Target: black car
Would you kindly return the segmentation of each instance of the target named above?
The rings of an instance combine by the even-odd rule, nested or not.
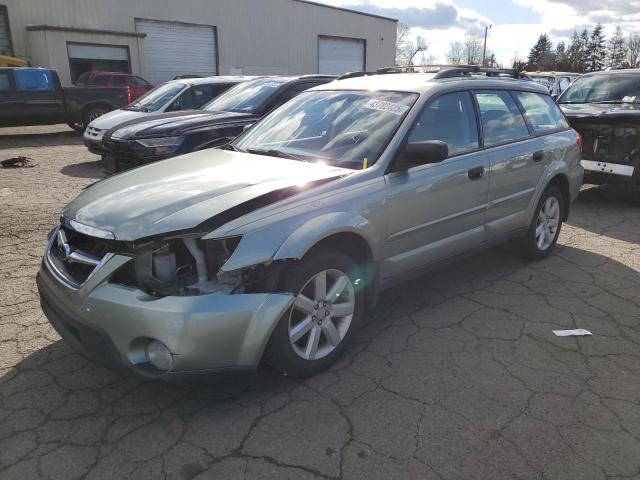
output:
[[[579,77],[563,94],[558,101],[573,128],[581,134],[583,141],[582,165],[585,171],[585,183],[596,184],[617,184],[624,188],[630,200],[634,203],[640,203],[640,69],[627,69],[591,73]]]
[[[123,171],[141,165],[203,149],[221,146],[227,143],[263,116],[307,89],[332,81],[336,77],[324,75],[309,75],[292,77],[263,77],[240,84],[230,89],[200,109],[168,114],[157,115],[143,120],[136,120],[117,126],[105,134],[103,141],[105,171],[112,172]]]

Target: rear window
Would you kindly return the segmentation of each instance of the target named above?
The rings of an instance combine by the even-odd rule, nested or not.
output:
[[[515,95],[525,111],[525,118],[536,134],[563,129],[567,129],[568,125],[557,104],[548,96],[530,92],[517,92]]]
[[[109,85],[109,77],[107,76],[101,75],[103,76],[96,76],[94,79],[93,84],[96,86],[100,86],[105,87]]]
[[[13,71],[17,90],[20,91],[54,91],[55,87],[51,72],[47,70],[37,69],[17,69]]]
[[[127,77],[125,76],[114,76],[113,79],[113,86],[118,87],[123,87],[127,86]]]
[[[522,115],[518,107],[508,91],[482,91],[475,94],[481,115],[485,146],[490,146],[519,140],[529,136],[529,131]]]

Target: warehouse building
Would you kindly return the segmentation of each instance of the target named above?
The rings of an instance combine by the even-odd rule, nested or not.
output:
[[[337,73],[393,66],[395,53],[396,20],[324,5],[304,0],[0,0],[0,54],[8,54],[27,60],[33,65],[57,69],[64,84],[70,84],[83,72],[91,70],[123,71],[141,75],[156,84],[184,74],[213,75],[243,74],[248,75],[273,74]]]

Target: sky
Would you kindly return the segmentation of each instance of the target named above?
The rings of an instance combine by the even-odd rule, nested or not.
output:
[[[560,41],[568,42],[574,30],[591,29],[599,22],[603,25],[606,35],[610,36],[618,24],[626,32],[640,33],[640,0],[315,0],[323,3],[381,15],[397,19],[409,26],[412,37],[423,36],[429,48],[426,55],[434,55],[438,61],[445,62],[450,42],[463,41],[467,31],[484,34],[485,26],[492,25],[489,31],[488,48],[495,53],[499,61],[505,66],[510,66],[514,58],[526,59],[530,49],[541,33],[548,33],[555,44]]]

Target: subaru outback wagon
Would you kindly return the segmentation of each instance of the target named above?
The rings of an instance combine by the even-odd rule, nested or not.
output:
[[[124,366],[146,376],[159,377],[233,369],[253,369],[265,360],[288,375],[311,375],[329,366],[348,345],[381,290],[447,260],[507,239],[518,238],[528,258],[540,259],[551,253],[581,183],[580,140],[545,89],[531,82],[471,74],[467,69],[444,69],[438,73],[373,75],[336,81],[302,93],[260,121],[224,149],[202,151],[153,164],[100,181],[85,190],[63,210],[60,223],[52,234],[37,278],[43,309],[53,326],[78,351],[107,365]]]

